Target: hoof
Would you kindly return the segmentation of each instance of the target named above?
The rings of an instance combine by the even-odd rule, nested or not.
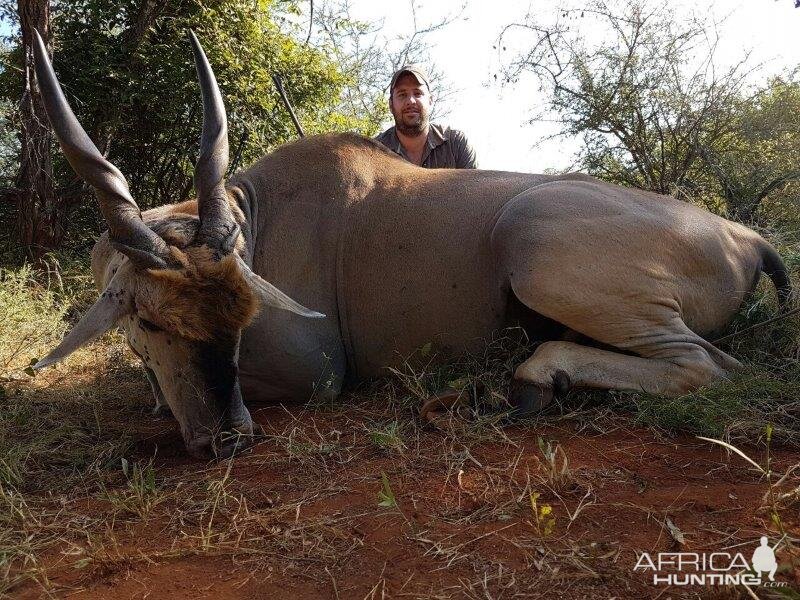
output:
[[[509,399],[512,409],[510,415],[511,419],[518,419],[533,416],[541,412],[551,404],[554,397],[553,389],[535,384],[516,380],[512,382],[509,394]]]
[[[513,408],[510,415],[512,419],[522,418],[536,415],[548,407],[555,397],[561,397],[567,393],[571,387],[571,382],[568,375],[564,371],[558,370],[553,376],[553,382],[551,386],[546,386],[518,380],[512,381],[509,397],[509,402]]]

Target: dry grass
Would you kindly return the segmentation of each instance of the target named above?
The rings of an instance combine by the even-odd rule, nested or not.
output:
[[[0,516],[4,526],[0,528],[0,591],[8,591],[29,578],[46,590],[50,588],[47,569],[41,559],[55,546],[85,538],[87,530],[102,526],[106,519],[100,516],[87,516],[84,511],[72,505],[72,501],[98,494],[105,485],[119,483],[120,460],[130,449],[129,425],[120,420],[120,412],[130,414],[130,399],[140,388],[138,371],[122,358],[122,339],[117,335],[107,336],[100,345],[76,353],[63,365],[43,374],[34,375],[27,367],[57,344],[68,326],[64,319],[76,316],[74,308],[84,306],[94,294],[84,268],[68,273],[35,274],[26,267],[15,271],[0,270],[0,449]]]
[[[0,378],[7,381],[15,377],[20,378],[24,369],[29,366],[32,359],[45,354],[47,350],[59,341],[67,327],[63,317],[67,309],[67,305],[57,301],[56,294],[50,289],[39,284],[28,266],[17,270],[0,269],[0,342]]]

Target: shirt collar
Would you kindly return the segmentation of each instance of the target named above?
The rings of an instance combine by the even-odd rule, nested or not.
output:
[[[448,133],[439,125],[431,123],[429,126],[429,130],[427,138],[428,146],[432,149],[437,147],[449,139]]]
[[[449,131],[437,124],[431,123],[429,126],[429,130],[426,141],[426,147],[423,153],[423,163],[426,161],[431,151],[449,140]],[[394,125],[389,131],[389,135],[392,149],[398,154],[402,156],[408,160],[408,157],[401,143]]]
[[[426,141],[427,145],[431,150],[439,146],[449,139],[449,131],[446,131],[442,126],[432,123],[429,126],[429,130]],[[405,154],[401,143],[395,126],[390,128],[390,134],[391,144],[395,152],[398,153]]]

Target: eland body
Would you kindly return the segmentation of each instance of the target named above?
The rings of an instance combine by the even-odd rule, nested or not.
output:
[[[675,396],[724,376],[740,364],[705,340],[727,325],[764,271],[774,280],[783,301],[791,293],[786,271],[776,251],[752,230],[672,198],[611,185],[580,174],[554,176],[488,171],[426,170],[407,163],[371,140],[350,134],[310,137],[282,147],[224,183],[228,150],[224,107],[212,72],[196,39],[192,39],[204,103],[204,122],[195,180],[198,199],[139,213],[122,175],[102,157],[72,116],[38,39],[37,73],[52,125],[73,168],[95,188],[109,230],[95,245],[91,265],[102,296],[59,346],[36,367],[52,364],[109,328],[121,324],[132,348],[142,359],[157,399],[166,402],[179,422],[189,451],[200,456],[230,454],[237,444],[224,434],[252,434],[252,422],[242,400],[308,399],[315,392],[335,397],[346,378],[374,377],[429,341],[453,352],[475,349],[500,328],[519,321],[534,333],[543,320],[559,324],[571,335],[544,342],[516,371],[511,402],[522,415],[548,403],[555,390],[573,386],[638,390]]]

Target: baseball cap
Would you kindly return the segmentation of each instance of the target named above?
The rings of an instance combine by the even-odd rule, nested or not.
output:
[[[412,75],[416,78],[418,82],[426,85],[430,90],[430,86],[426,70],[421,65],[415,64],[405,64],[393,74],[389,88],[390,95],[398,80],[402,75],[407,73]]]

